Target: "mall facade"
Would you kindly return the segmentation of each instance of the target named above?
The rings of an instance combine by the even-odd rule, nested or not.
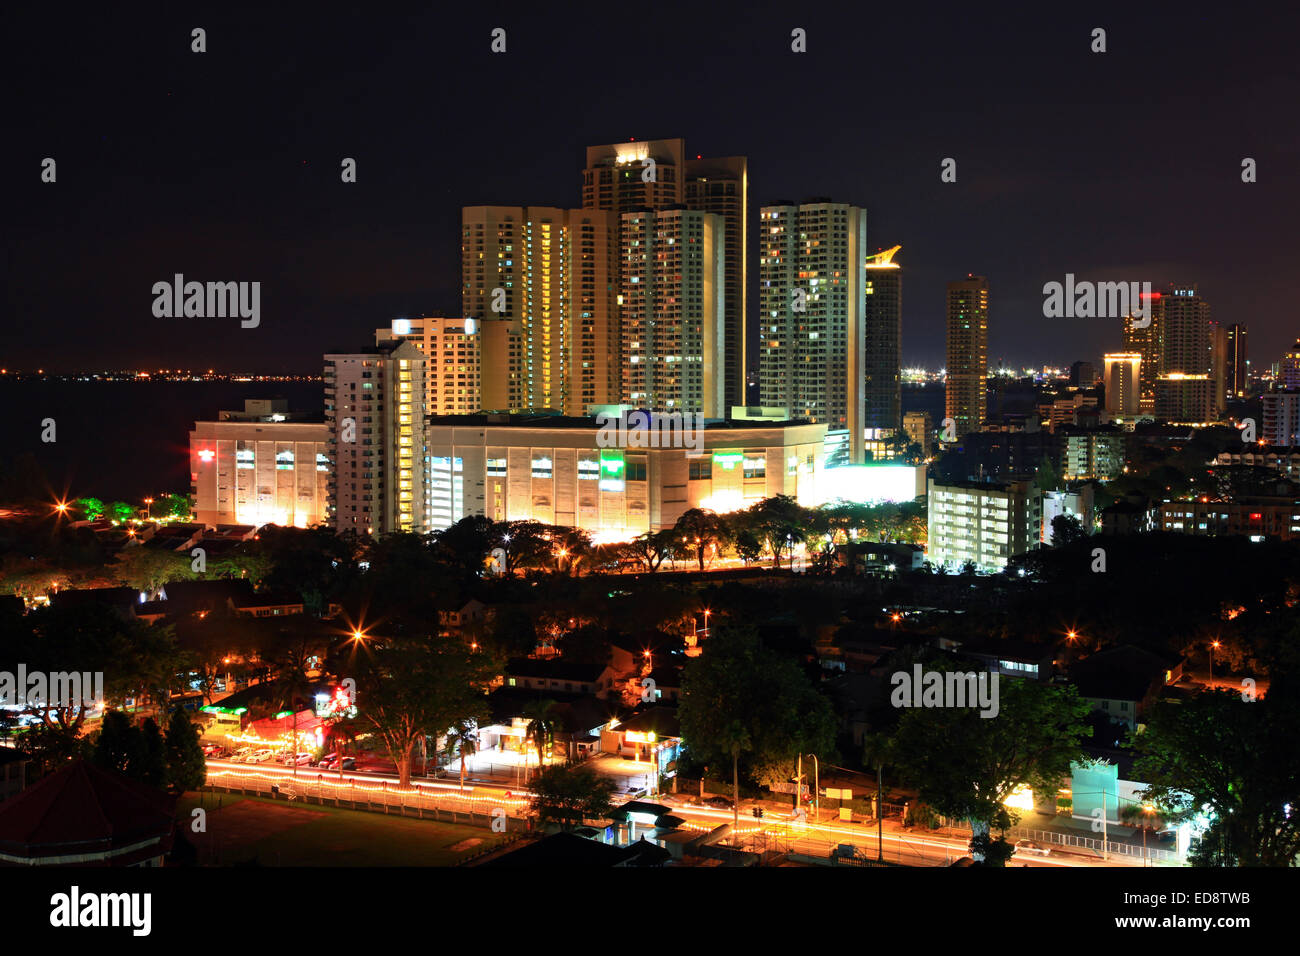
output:
[[[430,468],[429,528],[446,528],[468,515],[484,515],[496,521],[531,520],[586,529],[596,542],[626,540],[646,532],[672,527],[686,509],[701,508],[723,513],[742,509],[770,496],[789,495],[808,507],[822,503],[817,492],[825,461],[826,425],[801,422],[736,422],[704,419],[698,432],[683,433],[660,427],[657,415],[643,435],[635,428],[612,429],[595,418],[483,414],[459,416],[431,416],[426,437]],[[689,415],[683,427],[693,428]]]

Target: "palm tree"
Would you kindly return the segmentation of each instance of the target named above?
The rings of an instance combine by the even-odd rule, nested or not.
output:
[[[680,537],[684,537],[687,547],[695,550],[700,572],[705,569],[705,554],[712,545],[720,544],[726,539],[727,529],[725,520],[712,511],[692,507],[681,514],[674,529]]]
[[[863,742],[863,762],[868,766],[874,766],[877,772],[878,784],[876,811],[878,826],[878,859],[883,860],[883,766],[894,761],[894,747],[892,739],[882,732],[865,734]]]
[[[525,732],[528,737],[532,738],[537,748],[539,759],[538,773],[542,770],[545,742],[550,735],[553,726],[556,722],[554,710],[558,703],[552,699],[539,699],[537,703],[525,706],[523,716],[529,720]]]
[[[300,642],[292,645],[286,649],[279,662],[278,686],[276,695],[277,705],[282,709],[292,710],[293,719],[292,756],[291,760],[292,772],[296,778],[298,745],[297,722],[300,705],[311,700],[312,681],[306,676],[307,660],[310,655],[305,644]]]
[[[447,734],[446,742],[448,751],[458,753],[460,765],[460,785],[463,790],[465,785],[466,769],[466,758],[476,753],[478,740],[476,726],[473,721],[461,720],[456,723]]]
[[[734,719],[721,728],[718,734],[718,741],[731,752],[733,767],[733,829],[738,829],[739,789],[738,782],[738,762],[740,753],[750,748],[752,744],[751,737],[743,722],[738,719]]]

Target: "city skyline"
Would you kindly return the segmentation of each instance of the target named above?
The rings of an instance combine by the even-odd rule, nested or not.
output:
[[[1115,328],[1101,319],[1043,319],[1041,288],[1068,273],[1101,281],[1196,281],[1226,325],[1249,324],[1258,368],[1296,339],[1261,303],[1284,296],[1289,222],[1300,207],[1300,194],[1283,174],[1297,151],[1295,130],[1268,117],[1294,98],[1294,77],[1267,76],[1278,31],[1245,25],[1237,44],[1197,63],[1210,99],[1187,103],[1177,77],[1161,77],[1179,53],[1214,43],[1213,20],[1110,12],[1108,53],[1091,53],[1088,28],[1061,13],[987,14],[968,46],[963,25],[889,9],[861,19],[899,42],[879,48],[891,95],[872,99],[872,124],[847,123],[815,104],[800,105],[809,123],[832,124],[837,135],[816,140],[771,126],[765,97],[745,98],[719,118],[685,106],[686,82],[670,73],[654,99],[631,109],[601,89],[569,130],[553,116],[519,117],[501,128],[506,149],[418,148],[430,134],[408,128],[378,92],[418,86],[408,45],[436,29],[431,18],[415,19],[397,40],[388,21],[359,25],[360,35],[269,17],[254,36],[216,15],[208,29],[213,42],[201,62],[187,49],[188,23],[156,21],[124,37],[109,19],[98,31],[140,60],[166,66],[165,91],[133,73],[114,74],[77,106],[67,105],[115,43],[79,41],[78,61],[27,100],[17,120],[22,141],[39,144],[17,181],[9,286],[11,309],[34,327],[63,327],[72,346],[50,351],[37,336],[19,335],[6,359],[13,367],[80,368],[91,353],[117,366],[135,358],[150,367],[231,365],[238,357],[267,372],[314,367],[304,322],[335,343],[403,316],[456,313],[459,306],[459,219],[462,206],[478,203],[579,206],[584,148],[673,135],[694,155],[747,157],[751,336],[756,317],[756,210],[776,199],[827,195],[868,209],[870,253],[898,242],[907,247],[908,291],[902,310],[903,365],[942,365],[945,282],[968,273],[986,275],[998,294],[990,328],[989,367],[1093,360],[1120,346]],[[150,286],[178,271],[206,280],[261,281],[264,319],[256,330],[208,319],[157,319],[148,312]],[[829,83],[853,30],[809,23],[810,53],[803,60],[789,53],[788,34],[758,19],[726,26],[751,42],[713,51],[719,71],[740,74],[756,49],[780,82],[806,71]],[[493,96],[488,25],[453,11],[436,32],[457,37],[446,54],[481,77],[483,96]],[[209,156],[159,153],[196,119],[240,103],[236,139]],[[584,50],[583,27],[562,30],[536,14],[511,19],[509,56],[534,57],[536,48]],[[1190,163],[1161,149],[1116,151],[1112,144],[1143,139],[1161,127],[1191,130],[1223,147]],[[367,54],[374,86],[362,105],[343,93],[362,76],[337,64],[346,51],[363,46],[368,31],[383,31],[388,54]],[[274,62],[281,50],[326,85],[270,81],[261,67],[236,76],[227,62]],[[690,35],[671,40],[702,53],[723,28],[708,14]],[[1078,74],[1089,86],[1088,136],[1074,135]],[[901,53],[918,45],[951,55],[923,68]],[[18,62],[50,55],[38,23]],[[471,121],[463,106],[444,100],[448,129]],[[953,106],[953,89],[983,96],[979,111]],[[40,157],[60,161],[57,183],[40,182]],[[338,164],[347,156],[357,160],[357,183],[341,183]],[[1258,183],[1241,182],[1242,158],[1258,162]],[[562,66],[561,82],[577,83],[583,59]],[[956,159],[956,182],[940,180],[944,159]],[[985,109],[998,109],[999,124],[982,123]],[[82,277],[74,289],[59,279],[70,272]],[[778,89],[774,104],[795,101]],[[935,111],[953,121],[934,126]]]

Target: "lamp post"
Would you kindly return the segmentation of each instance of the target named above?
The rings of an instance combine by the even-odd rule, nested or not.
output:
[[[1220,641],[1216,640],[1209,643],[1209,658],[1210,684],[1213,685],[1213,651],[1221,647]]]
[[[1154,812],[1154,807],[1149,803],[1143,805],[1143,846],[1144,850],[1143,859],[1143,863],[1144,867],[1148,866],[1147,841],[1147,830],[1151,814]]]

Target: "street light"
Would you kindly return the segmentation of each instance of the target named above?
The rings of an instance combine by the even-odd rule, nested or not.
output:
[[[1154,807],[1149,803],[1143,805],[1144,820],[1143,831],[1143,842],[1144,852],[1143,859],[1144,867],[1148,865],[1147,854],[1147,832],[1150,817],[1154,812]]]

